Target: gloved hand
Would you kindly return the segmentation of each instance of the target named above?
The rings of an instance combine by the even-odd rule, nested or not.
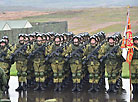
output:
[[[85,58],[82,63],[83,65],[87,63],[88,59],[87,61],[87,58]]]
[[[83,50],[81,49],[79,49],[79,52],[83,53]]]
[[[58,51],[61,53],[63,53],[63,49],[61,47]]]
[[[5,56],[8,55],[4,52],[0,53],[3,55],[1,56]]]
[[[115,49],[113,53],[117,53],[117,49],[116,51]]]

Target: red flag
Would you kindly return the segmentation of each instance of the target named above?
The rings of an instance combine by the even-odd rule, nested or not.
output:
[[[128,51],[126,62],[130,64],[133,57],[133,48],[129,48]]]
[[[126,62],[130,64],[133,56],[133,40],[132,35],[131,26],[129,14],[129,10],[128,8],[127,19],[127,26],[126,39],[126,47],[128,48],[128,52]]]

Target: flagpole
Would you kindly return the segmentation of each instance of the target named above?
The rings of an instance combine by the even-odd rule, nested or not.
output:
[[[131,83],[131,61],[129,64],[129,72],[130,84],[130,92],[132,92]]]

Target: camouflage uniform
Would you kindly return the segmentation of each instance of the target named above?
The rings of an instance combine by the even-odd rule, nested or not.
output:
[[[80,86],[81,82],[82,77],[83,79],[82,72],[82,60],[83,54],[82,56],[82,51],[78,51],[77,53],[72,56],[71,57],[69,61],[72,75],[72,79],[74,84],[74,88],[71,90],[74,91],[77,89],[77,91],[80,91],[81,84]],[[75,46],[74,44],[70,44],[68,50],[69,55],[74,51],[76,51],[79,47],[80,46]]]
[[[54,77],[53,83],[54,82],[56,86],[55,88],[55,92],[57,90],[61,91],[61,86],[64,79],[64,61],[65,63],[64,58],[65,54],[63,50],[60,52],[56,52],[60,55],[53,54],[51,57],[49,61],[51,63],[51,67],[53,71]],[[55,51],[61,47],[62,46],[57,46],[53,43],[51,46],[49,53],[50,52],[51,53]]]
[[[5,87],[7,84],[6,76],[4,71],[1,67],[0,69],[0,100],[2,97],[2,92],[5,91]]]
[[[45,56],[44,49],[41,49],[37,51],[33,57],[33,64],[35,76],[35,80],[37,84],[36,88],[33,90],[39,90],[37,89],[41,88],[41,90],[45,90],[43,87],[43,86],[45,79]],[[41,47],[43,45],[38,45],[37,42],[34,46],[34,49],[37,49]]]
[[[117,53],[113,53],[113,55],[109,55],[105,61],[104,60],[105,64],[105,68],[107,72],[108,76],[109,90],[112,89],[110,90],[115,91],[116,87],[116,85],[115,85],[118,79],[120,78],[117,66],[118,65],[118,61],[117,58],[121,56],[122,52],[121,48],[118,48]],[[99,51],[99,56],[98,57],[100,58],[110,51],[114,46],[112,47],[108,45],[110,44],[105,45],[107,46],[102,46],[100,50]]]
[[[46,85],[54,83],[53,82],[53,72],[51,66],[51,62],[50,64],[49,60],[46,61],[45,70],[45,83]],[[45,48],[45,56],[48,56],[50,54],[49,50],[50,52],[52,48],[52,43],[48,42],[46,44],[47,46]]]
[[[11,61],[9,58],[11,53],[10,49],[6,46],[3,48],[4,47],[0,47],[1,60],[0,61],[0,67],[3,68],[6,74],[7,83],[6,87],[6,91],[8,91],[9,85],[8,85],[10,77],[10,73]]]
[[[133,53],[133,56],[131,64],[131,80],[133,87],[133,93],[138,92],[138,45],[134,45],[135,47],[133,51],[134,55]]]
[[[89,75],[89,82],[91,85],[91,89],[88,91],[98,91],[98,84],[101,77],[101,74],[100,63],[98,59],[98,55],[96,52],[95,55],[94,55],[89,58],[87,63]],[[96,47],[97,46],[91,46],[89,43],[86,47],[84,53],[85,51],[84,55],[88,55],[92,52],[93,52]]]
[[[34,72],[33,61],[29,59],[28,58],[27,65],[27,87],[30,87],[31,83],[32,85],[34,81]],[[27,54],[30,54],[34,49],[34,43],[32,42],[33,43],[28,43],[27,49],[26,53],[27,51]]]
[[[14,59],[16,63],[17,77],[18,75],[19,87],[15,90],[18,91],[22,90],[26,91],[26,85],[27,79],[26,81],[27,75],[27,57],[28,55],[26,51],[27,49],[27,47],[23,49],[16,54],[14,55]],[[21,47],[25,45],[23,45],[19,43],[19,44],[16,45],[16,50],[15,51],[19,49]],[[22,85],[23,83],[23,87]]]

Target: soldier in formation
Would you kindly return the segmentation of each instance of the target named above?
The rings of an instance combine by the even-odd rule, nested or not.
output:
[[[134,53],[133,56],[131,64],[131,81],[132,79],[131,83],[132,81],[133,91],[131,92],[135,93],[138,93],[138,36],[134,36],[133,39],[134,46],[133,53]]]
[[[71,32],[60,34],[52,32],[45,33],[41,33],[37,32],[30,34],[18,34],[19,43],[15,45],[9,44],[8,36],[4,36],[2,40],[0,40],[0,66],[6,73],[6,78],[9,82],[10,72],[10,68],[13,63],[16,62],[17,76],[18,76],[19,86],[15,91],[25,91],[29,88],[33,88],[34,91],[39,90],[45,90],[45,88],[52,84],[56,85],[54,91],[60,91],[72,82],[73,84],[72,91],[81,91],[84,84],[88,82],[90,85],[88,92],[97,92],[105,88],[105,71],[107,71],[108,75],[109,90],[106,92],[119,92],[122,88],[122,65],[123,61],[122,55],[122,51],[120,47],[121,41],[121,33],[116,33],[113,35],[106,38],[106,34],[102,31],[98,33],[91,36],[86,32],[75,35]],[[7,84],[7,91],[8,89],[8,82]]]

